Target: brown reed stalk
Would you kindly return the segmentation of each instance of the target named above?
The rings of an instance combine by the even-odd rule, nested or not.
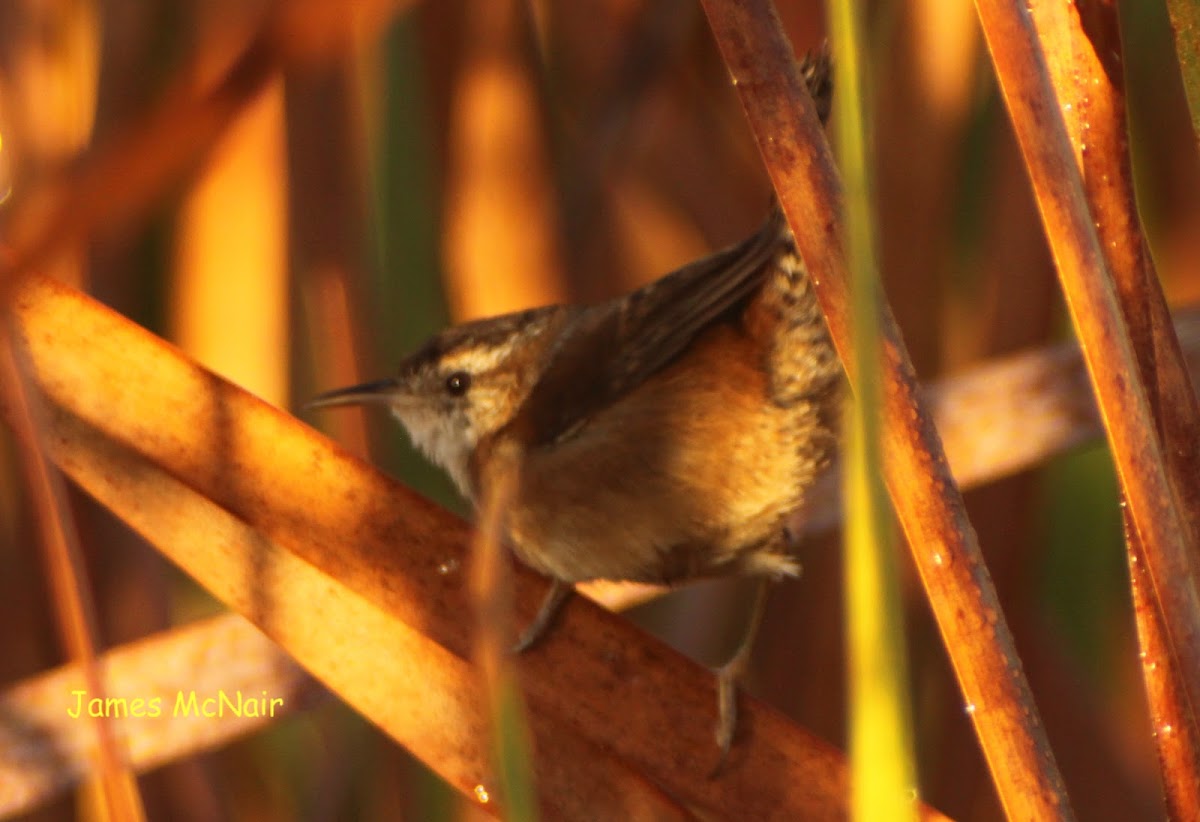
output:
[[[1004,807],[1011,817],[1048,819],[1071,818],[1070,805],[989,576],[929,414],[919,396],[916,378],[894,321],[885,306],[883,312],[885,419],[884,435],[885,473],[893,500]],[[848,370],[854,367],[847,314],[846,269],[841,236],[841,193],[831,156],[811,102],[800,79],[794,56],[770,0],[705,0],[705,9],[777,192],[811,275],[834,340]]]
[[[1036,4],[1032,13],[1021,2],[978,0],[977,7],[1014,127],[1028,167],[1067,302],[1101,412],[1136,541],[1161,617],[1159,626],[1170,649],[1171,674],[1186,697],[1176,721],[1189,725],[1196,738],[1196,706],[1200,704],[1200,589],[1194,565],[1200,528],[1200,490],[1195,481],[1200,464],[1200,427],[1196,399],[1139,224],[1129,166],[1116,9],[1088,1],[1068,7]]]
[[[1049,4],[1033,6],[1033,19],[1075,155],[1102,254],[1111,273],[1160,446],[1165,472],[1186,529],[1182,546],[1145,544],[1131,522],[1131,511],[1123,511],[1139,643],[1155,662],[1142,665],[1168,807],[1177,813],[1194,804],[1200,780],[1200,726],[1196,717],[1200,658],[1179,648],[1179,620],[1188,620],[1179,605],[1197,597],[1197,540],[1200,528],[1200,410],[1138,215],[1129,148],[1123,72],[1123,51],[1116,7],[1086,0],[1070,6]]]
[[[1131,591],[1139,649],[1139,660],[1149,708],[1149,719],[1155,741],[1167,819],[1186,820],[1200,805],[1200,742],[1197,738],[1192,709],[1178,673],[1180,664],[1172,655],[1162,612],[1154,595],[1143,548],[1127,514],[1123,514]]]

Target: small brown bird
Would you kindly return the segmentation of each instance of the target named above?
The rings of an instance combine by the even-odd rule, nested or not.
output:
[[[523,651],[540,637],[577,582],[601,579],[669,584],[736,573],[769,579],[798,574],[789,525],[803,508],[806,494],[835,451],[842,371],[804,267],[781,212],[776,207],[757,233],[741,243],[675,271],[628,295],[592,306],[549,306],[460,325],[439,333],[403,362],[393,378],[321,394],[309,406],[385,403],[420,450],[448,473],[462,494],[474,503],[483,499],[496,454],[515,445],[521,457],[516,488],[505,513],[505,535],[518,559],[555,581],[539,613],[516,644]],[[720,716],[717,735],[723,753],[730,746],[735,725],[735,682],[744,665],[761,610],[761,593],[751,628],[734,658],[720,670]],[[823,118],[829,109],[828,61],[806,60],[806,76]]]

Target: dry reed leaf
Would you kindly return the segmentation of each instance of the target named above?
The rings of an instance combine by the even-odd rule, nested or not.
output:
[[[248,734],[313,702],[309,680],[272,641],[238,615],[230,614],[169,631],[108,652],[102,659],[108,691],[115,695],[161,696],[171,702],[179,691],[269,693],[285,699],[275,717],[261,716],[215,722],[198,718],[114,723],[132,767],[139,772]],[[1009,357],[942,381],[933,388],[931,403],[957,479],[965,488],[1000,477],[1103,434],[1077,348],[1065,345]],[[8,804],[0,804],[0,814],[20,813],[75,783],[86,766],[87,731],[64,712],[64,694],[69,694],[73,669],[63,667],[18,684],[0,696],[0,714],[19,719],[6,727],[0,751],[0,792]],[[1194,374],[1200,372],[1200,314],[1192,311],[1177,315],[1176,326]],[[598,584],[587,589],[599,601],[629,598],[615,586]],[[1142,664],[1156,670],[1163,651],[1148,647]],[[22,735],[21,728],[38,728],[32,737]],[[655,587],[638,600],[663,593]],[[1156,716],[1156,728],[1168,722]]]
[[[265,539],[246,524],[128,450],[107,440],[97,448],[87,424],[62,412],[55,425],[64,467],[84,488],[109,507],[123,512],[131,525],[232,608],[246,614],[343,699],[424,760],[465,795],[490,805],[501,803],[489,762],[488,727],[477,675],[469,664],[296,556]],[[543,811],[554,816],[578,816],[588,808],[640,818],[680,817],[651,786],[572,734],[555,734],[543,715],[538,726],[543,782]],[[234,692],[239,680],[225,686]]]
[[[471,652],[471,622],[462,571],[469,534],[462,522],[340,451],[305,426],[196,367],[148,333],[73,291],[30,277],[16,294],[17,321],[29,351],[35,381],[55,414],[48,445],[75,479],[129,520],[152,516],[164,518],[147,536],[204,583],[245,612],[327,682],[344,668],[343,697],[406,743],[417,746],[424,737],[403,722],[425,718],[420,705],[394,699],[406,676],[426,682],[463,675]],[[845,771],[842,756],[753,699],[742,710],[744,735],[720,780],[705,779],[717,754],[711,737],[716,684],[711,673],[594,605],[578,600],[569,604],[552,638],[516,661],[534,725],[539,770],[597,771],[596,779],[630,788],[646,779],[689,805],[715,814],[804,817],[842,814],[845,807]],[[530,619],[540,599],[542,583],[523,570],[514,575],[518,620]],[[186,486],[207,515],[194,520],[179,492]],[[333,589],[330,611],[311,606],[319,592]],[[421,656],[425,669],[406,668],[404,647]],[[567,801],[565,796],[542,793],[543,800]],[[580,746],[607,755],[582,755]],[[282,633],[303,624],[298,636]],[[441,689],[428,697],[450,699]],[[557,754],[543,740],[554,738]]]

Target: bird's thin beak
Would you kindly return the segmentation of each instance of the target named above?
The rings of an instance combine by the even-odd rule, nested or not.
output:
[[[397,379],[386,379],[338,389],[320,394],[304,405],[305,410],[330,407],[361,404],[388,403],[393,400],[400,387]]]

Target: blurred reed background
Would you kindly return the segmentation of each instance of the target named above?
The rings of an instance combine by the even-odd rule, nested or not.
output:
[[[82,248],[56,255],[50,272],[84,289],[266,400],[293,409],[318,390],[384,375],[400,356],[445,323],[554,301],[615,296],[753,230],[767,205],[769,186],[701,9],[693,0],[595,0],[585,3],[443,0],[356,25],[350,46],[293,64],[240,115],[202,166],[180,176],[136,218],[110,222]],[[914,362],[926,380],[1065,335],[1066,322],[1042,230],[971,6],[943,0],[875,4],[871,15],[883,276]],[[967,494],[971,513],[1077,811],[1086,819],[1146,819],[1161,814],[1157,773],[1137,659],[1114,478],[1105,448],[1097,445]],[[159,101],[218,76],[256,31],[270,4],[240,0],[186,0],[154,5],[122,0],[13,0],[0,5],[0,198],[31,197],[82,152],[121,138]],[[478,814],[356,714],[329,701],[252,737],[160,768],[139,780],[150,819],[441,819]],[[1143,216],[1171,305],[1200,300],[1200,204],[1196,152],[1164,9],[1154,3],[1124,3],[1123,18],[1131,129]],[[839,747],[845,744],[839,556],[836,539],[822,538],[805,546],[803,579],[780,585],[772,595],[748,687]],[[905,556],[915,720],[923,798],[957,819],[997,820],[1000,810],[941,644]],[[115,646],[218,609],[204,593],[96,504],[74,491],[70,497],[95,601],[102,647]],[[0,429],[0,625],[0,683],[15,682],[63,662],[33,521],[8,429]],[[706,662],[720,660],[735,637],[745,610],[738,586],[706,585],[640,608],[633,616]],[[449,507],[464,510],[445,480],[416,457],[381,411],[322,415],[329,434]],[[820,46],[825,35],[821,2],[778,4],[797,52]],[[64,797],[28,818],[70,818],[75,801]]]

